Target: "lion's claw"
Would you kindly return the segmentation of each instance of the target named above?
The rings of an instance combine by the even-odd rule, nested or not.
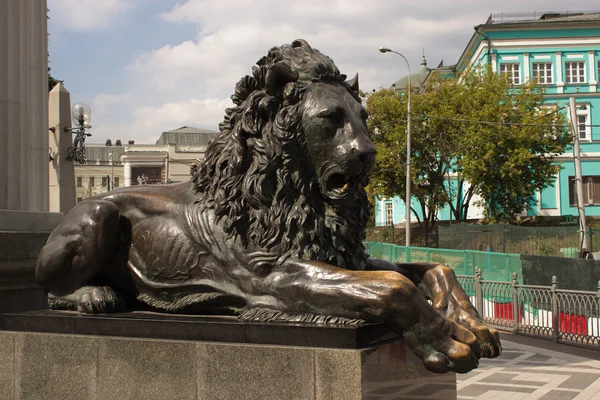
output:
[[[470,331],[475,335],[481,348],[482,354],[481,356],[485,358],[494,358],[500,355],[502,351],[501,342],[500,344],[499,334],[497,330],[488,326],[480,320],[479,315],[470,316],[466,319],[465,324]]]
[[[480,342],[483,353],[482,352],[482,357],[487,358],[494,358],[499,356],[502,352],[502,348],[498,332],[495,328],[489,328],[488,334],[486,339],[478,339],[479,343]]]

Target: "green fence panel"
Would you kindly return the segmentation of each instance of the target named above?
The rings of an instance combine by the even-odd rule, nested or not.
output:
[[[512,254],[470,250],[459,250],[413,247],[398,246],[390,244],[373,242],[366,242],[365,246],[370,256],[392,262],[433,262],[447,265],[459,275],[474,276],[476,267],[481,268],[485,280],[503,282],[512,282],[512,275],[516,272],[518,282],[523,284],[523,278],[521,258],[519,254]]]

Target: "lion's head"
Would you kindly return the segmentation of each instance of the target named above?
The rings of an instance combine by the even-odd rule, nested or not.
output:
[[[213,210],[217,219],[227,233],[238,238],[246,245],[252,245],[273,255],[281,262],[290,257],[325,261],[343,268],[362,269],[366,255],[362,244],[368,213],[368,204],[365,190],[374,161],[375,149],[371,143],[366,125],[366,113],[359,100],[357,78],[347,83],[331,59],[312,48],[302,39],[273,49],[253,67],[253,76],[246,76],[237,83],[232,99],[237,106],[226,110],[225,120],[220,124],[220,134],[208,147],[205,158],[193,176],[200,204]]]

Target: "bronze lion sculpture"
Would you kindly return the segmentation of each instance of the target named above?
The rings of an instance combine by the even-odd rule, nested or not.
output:
[[[274,48],[253,67],[253,74],[238,81],[232,99],[236,106],[227,110],[219,135],[207,148],[205,159],[193,170],[191,181],[172,185],[127,187],[86,199],[71,210],[50,236],[36,263],[36,279],[48,294],[49,308],[95,313],[113,312],[143,304],[162,311],[196,313],[236,313],[241,319],[268,321],[303,321],[315,323],[357,323],[361,321],[384,321],[390,329],[402,335],[407,345],[433,372],[467,372],[478,366],[479,357],[495,357],[502,352],[497,331],[485,325],[449,267],[430,263],[390,263],[368,257],[363,245],[368,214],[367,186],[376,155],[366,125],[367,115],[358,96],[357,78],[347,81],[330,59],[301,40]]]

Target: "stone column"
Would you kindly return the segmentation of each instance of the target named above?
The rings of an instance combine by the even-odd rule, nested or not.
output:
[[[52,90],[49,95],[49,118],[48,122],[50,127],[49,133],[49,150],[53,159],[51,162],[49,170],[49,210],[52,212],[59,212],[66,214],[76,203],[75,189],[74,166],[73,162],[66,161],[67,152],[69,147],[73,145],[71,131],[65,132],[65,128],[71,128],[70,94],[62,83],[58,83]]]
[[[523,83],[526,83],[530,81],[530,54],[526,51],[523,55]]]
[[[596,67],[595,56],[595,51],[593,50],[589,50],[588,53],[588,61],[589,59],[588,65],[589,67],[588,72],[590,88],[590,92],[595,93],[596,91],[597,80],[595,78],[595,71]]]
[[[131,180],[131,166],[130,162],[125,162],[124,165],[124,186],[127,187],[132,185]]]
[[[44,307],[46,302],[43,290],[36,285],[34,278],[35,260],[50,232],[59,222],[62,214],[49,212],[49,194],[48,89],[47,8],[46,0],[0,0],[0,244],[0,312],[37,309]]]
[[[562,93],[564,92],[564,88],[562,59],[562,52],[555,52],[556,58],[555,57],[556,63],[555,61],[556,69],[556,77],[557,93]]]
[[[43,212],[48,211],[48,161],[47,88],[47,15],[46,0],[2,0],[0,4],[0,143],[0,210],[13,210]]]

